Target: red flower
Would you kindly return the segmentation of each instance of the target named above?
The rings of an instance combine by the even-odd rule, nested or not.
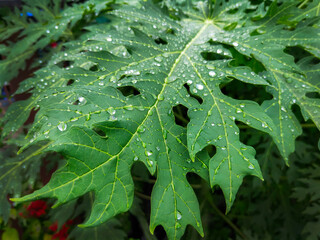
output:
[[[56,233],[52,235],[52,239],[66,240],[68,237],[68,232],[70,228],[70,226],[73,222],[73,220],[68,220],[67,222],[62,225],[61,229],[57,232],[58,226],[57,222],[56,222],[49,226],[49,229],[54,232],[56,232]]]
[[[58,228],[58,226],[57,222],[54,223],[49,226],[49,229],[54,232],[56,232]]]
[[[51,46],[51,48],[56,48],[58,44],[55,42],[54,42],[50,44]]]
[[[39,217],[45,214],[46,213],[45,210],[47,209],[47,205],[45,201],[41,200],[37,200],[35,201],[30,203],[28,207],[27,206],[27,210],[31,216],[38,217]]]

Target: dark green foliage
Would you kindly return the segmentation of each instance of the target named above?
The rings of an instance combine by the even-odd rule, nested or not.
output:
[[[117,220],[107,222],[106,228],[99,227],[111,218],[131,209],[136,189],[145,186],[134,182],[136,178],[150,181],[149,173],[155,178],[150,201],[150,231],[161,225],[170,239],[180,239],[189,225],[204,237],[203,224],[206,231],[213,231],[201,219],[202,207],[209,204],[214,211],[232,226],[218,208],[208,189],[220,189],[224,195],[227,213],[236,199],[233,213],[254,215],[250,221],[235,220],[246,230],[245,234],[233,226],[239,236],[266,239],[293,239],[296,235],[313,236],[317,222],[300,225],[295,222],[310,197],[317,204],[317,189],[306,192],[306,199],[299,182],[314,186],[313,180],[304,180],[303,176],[311,171],[312,179],[317,180],[317,171],[310,170],[312,157],[319,158],[318,150],[312,145],[320,127],[319,74],[320,43],[319,36],[319,2],[281,1],[277,2],[240,0],[192,1],[142,1],[129,5],[122,1],[91,1],[67,7],[61,12],[54,10],[60,16],[44,27],[41,17],[22,32],[23,40],[15,44],[15,51],[1,62],[5,79],[11,79],[15,70],[5,68],[11,59],[19,58],[24,65],[24,59],[19,54],[33,53],[37,49],[44,49],[52,40],[65,39],[66,43],[35,75],[21,83],[18,93],[29,92],[33,95],[29,99],[12,104],[3,120],[3,136],[9,136],[23,125],[32,109],[38,110],[33,124],[26,138],[28,142],[19,150],[24,154],[34,153],[33,147],[45,143],[36,153],[58,152],[67,160],[54,174],[48,184],[31,194],[13,200],[18,202],[44,198],[56,198],[55,207],[72,202],[76,208],[76,199],[89,194],[92,202],[91,209],[81,227],[95,227],[90,230],[75,230],[73,235],[85,238],[92,231],[104,235],[106,230],[117,228],[120,224]],[[140,209],[130,210],[142,227],[142,232],[146,232],[146,222]],[[313,142],[295,140],[302,135],[303,125],[313,128],[302,137],[312,136]],[[315,216],[317,221],[319,212],[311,206],[303,216],[308,220]],[[203,192],[195,190],[192,181],[200,182]],[[225,239],[229,233],[220,231],[215,237]],[[105,21],[98,23],[94,16],[100,12]],[[265,182],[245,177],[249,175],[265,178]],[[300,200],[296,208],[291,208],[292,198]],[[271,209],[278,209],[276,215],[266,219]],[[37,24],[42,26],[42,30],[31,34],[27,30],[34,31]],[[30,4],[41,9],[46,7],[37,2]],[[275,223],[285,222],[284,229],[278,228]],[[240,190],[238,202],[236,196],[243,181],[246,185]],[[145,165],[138,171],[134,170],[137,164]],[[16,24],[5,30],[14,32]],[[297,186],[295,194],[290,196],[293,186]],[[249,226],[257,222],[257,231]],[[6,55],[8,46],[0,50]],[[125,238],[120,231],[116,237]],[[311,155],[304,156],[310,147]],[[64,35],[68,29],[72,37]],[[52,8],[61,3],[56,1]],[[202,198],[197,198],[195,192]]]

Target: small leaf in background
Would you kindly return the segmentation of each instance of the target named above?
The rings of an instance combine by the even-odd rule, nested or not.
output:
[[[7,227],[6,229],[5,227],[5,231],[2,234],[1,239],[4,240],[19,240],[19,238],[20,240],[19,235],[16,229],[15,228],[11,228]]]

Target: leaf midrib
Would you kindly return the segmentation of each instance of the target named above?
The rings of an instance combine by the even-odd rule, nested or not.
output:
[[[169,78],[173,73],[177,65],[180,61],[182,56],[186,54],[185,53],[199,37],[204,31],[212,22],[206,21],[204,25],[198,32],[191,40],[182,51],[174,63],[168,75],[165,80],[163,87],[158,96],[158,97],[153,106],[151,106],[146,116],[127,143],[119,152],[107,161],[101,164],[89,171],[78,177],[59,186],[55,188],[49,189],[49,190],[45,192],[41,192],[40,194],[30,195],[22,198],[16,199],[14,200],[17,201],[25,201],[32,198],[36,198],[40,196],[56,190],[57,189],[64,187],[64,186],[76,181],[82,177],[92,173],[92,172],[108,163],[110,161],[119,156],[129,145],[132,141],[132,140],[137,133],[140,126],[142,126],[148,118],[153,109],[157,107],[158,102],[160,101],[159,96],[163,94],[168,84],[168,80]],[[100,220],[104,213],[104,210],[96,219],[92,224],[97,221]],[[170,161],[169,163],[171,176],[173,180],[173,178],[172,171]],[[168,150],[166,147],[166,152],[169,160]],[[115,178],[117,178],[117,172],[115,172]],[[174,186],[172,181],[171,183],[174,191]],[[113,182],[114,186],[116,182]],[[164,134],[163,137],[164,139]]]

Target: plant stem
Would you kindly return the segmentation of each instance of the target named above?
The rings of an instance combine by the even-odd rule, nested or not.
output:
[[[242,239],[247,240],[249,240],[248,239],[244,233],[233,223],[232,222],[227,216],[220,211],[214,203],[212,199],[208,195],[207,199],[212,208],[216,211],[221,218],[234,230]]]
[[[174,113],[175,118],[176,117],[183,122],[183,123],[188,124],[188,122],[185,118],[178,114]]]
[[[137,191],[135,191],[135,193],[137,196],[142,198],[143,199],[147,200],[151,200],[151,197],[141,193]]]
[[[302,2],[298,7],[298,8],[302,8],[305,4],[309,2],[309,0],[306,0]]]

